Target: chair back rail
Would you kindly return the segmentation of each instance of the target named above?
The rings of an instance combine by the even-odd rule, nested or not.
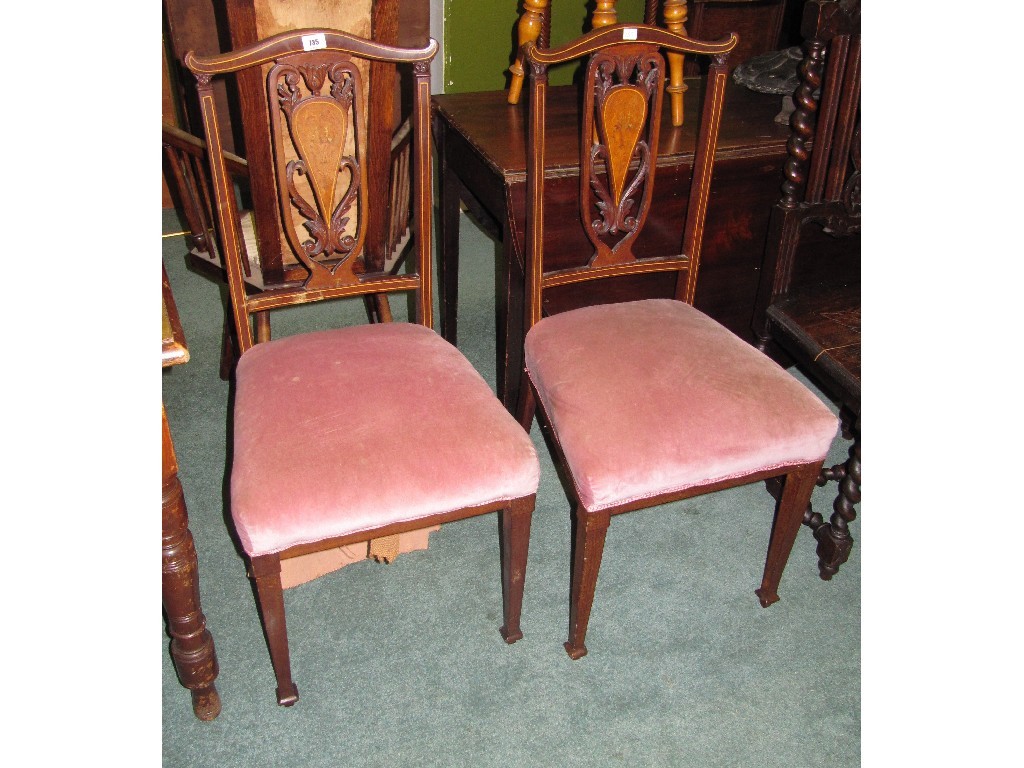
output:
[[[530,118],[528,139],[526,266],[528,285],[526,300],[527,328],[540,321],[543,290],[560,285],[618,276],[667,271],[683,272],[677,281],[676,298],[692,304],[700,258],[700,247],[728,70],[728,55],[738,42],[735,34],[715,42],[698,41],[654,26],[621,24],[601,28],[558,48],[542,49],[532,42],[523,46],[523,57],[530,69]],[[708,75],[680,252],[657,257],[636,258],[632,246],[642,230],[652,203],[666,65],[662,52],[712,56]],[[595,253],[585,266],[546,271],[543,264],[545,139],[544,134],[548,66],[589,56],[584,83],[580,168],[580,216]]]
[[[360,128],[365,108],[355,58],[409,65],[414,71],[412,179],[416,199],[430,201],[431,159],[429,141],[429,63],[438,49],[435,40],[419,50],[391,47],[335,30],[309,28],[285,32],[230,53],[204,57],[188,51],[183,62],[197,77],[199,97],[209,148],[211,174],[241,354],[254,344],[251,315],[265,310],[326,299],[410,290],[416,297],[415,322],[432,327],[432,281],[430,265],[430,205],[417,206],[412,215],[412,229],[418,259],[413,274],[399,275],[368,269],[363,251],[367,211],[367,137]],[[242,281],[241,246],[237,229],[228,223],[237,220],[237,204],[223,152],[212,89],[212,77],[245,71],[262,67],[266,79],[274,172],[272,177],[251,182],[274,185],[288,245],[308,274],[306,279],[248,296]]]

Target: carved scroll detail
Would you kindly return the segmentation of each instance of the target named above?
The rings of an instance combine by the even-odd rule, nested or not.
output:
[[[268,75],[268,93],[271,104],[271,121],[284,229],[296,256],[310,272],[306,287],[328,286],[339,269],[350,276],[355,268],[351,256],[361,250],[364,233],[359,221],[352,222],[354,206],[364,210],[363,157],[357,118],[361,88],[359,70],[350,62],[300,64],[278,63]],[[285,159],[286,138],[297,155],[295,159]],[[300,241],[298,224],[308,232],[311,239]],[[287,135],[282,129],[282,114],[287,127]],[[328,94],[322,93],[329,83]],[[352,146],[358,148],[354,156]]]
[[[592,87],[587,96],[586,114],[592,118],[595,131],[586,123],[583,135],[595,137],[584,160],[582,207],[585,229],[596,249],[593,265],[632,259],[630,247],[641,222],[649,200],[653,173],[652,143],[656,142],[657,118],[660,114],[660,90],[664,79],[662,58],[658,53],[643,52],[620,58],[599,54],[594,56],[588,70],[588,80]],[[618,235],[622,238],[611,246],[607,241],[608,235]]]

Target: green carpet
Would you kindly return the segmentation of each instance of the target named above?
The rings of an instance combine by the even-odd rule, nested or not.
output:
[[[198,721],[172,667],[164,622],[159,630],[163,681],[163,762],[165,766],[673,766],[775,768],[860,766],[860,529],[851,558],[830,582],[819,580],[812,532],[802,527],[780,586],[781,602],[763,610],[754,594],[763,570],[773,503],[761,483],[616,517],[609,531],[587,638],[589,656],[573,663],[562,649],[568,623],[569,507],[537,425],[532,430],[543,472],[532,529],[523,611],[524,639],[509,647],[500,638],[501,599],[497,520],[494,514],[448,525],[431,535],[429,550],[402,555],[390,566],[364,561],[285,592],[292,665],[301,700],[290,710],[276,705],[274,676],[242,558],[233,543],[225,500],[229,386],[218,378],[222,322],[221,285],[186,269],[184,237],[165,238],[163,258],[181,315],[192,360],[163,374],[163,391],[199,561],[202,604],[219,658],[222,713],[214,722]],[[461,239],[460,347],[492,385],[495,378],[494,243],[464,218]],[[275,337],[297,331],[303,321],[356,323],[366,319],[360,300],[323,308],[286,310],[273,316]],[[835,492],[835,485],[815,490],[814,505],[827,517]],[[844,460],[849,444],[837,438],[828,463]],[[165,233],[180,229],[174,214],[164,214]]]

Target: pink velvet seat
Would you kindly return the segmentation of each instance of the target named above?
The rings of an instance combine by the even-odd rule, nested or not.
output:
[[[255,345],[242,356],[237,366],[234,417],[234,451],[231,479],[231,511],[240,540],[249,556],[280,552],[296,546],[421,520],[462,508],[504,503],[536,493],[540,467],[531,439],[497,400],[487,383],[458,350],[430,329],[410,323],[388,323],[314,332]],[[331,393],[359,393],[359,397],[336,398]],[[378,381],[380,386],[362,387],[365,381]]]
[[[815,395],[772,360],[690,305],[670,299],[654,299],[587,307],[542,319],[527,335],[525,351],[528,372],[569,467],[580,503],[592,512],[796,464],[823,460],[837,432],[837,417]]]
[[[830,409],[786,371],[723,326],[693,307],[716,145],[734,35],[715,42],[697,41],[650,26],[619,25],[602,28],[558,48],[541,50],[529,42],[522,51],[531,72],[527,174],[527,212],[524,267],[526,276],[524,369],[517,410],[522,426],[530,428],[536,406],[552,440],[555,457],[568,477],[573,534],[567,653],[575,660],[587,654],[585,639],[606,537],[612,516],[738,485],[782,479],[758,598],[764,607],[778,600],[777,588],[825,456],[839,425]],[[588,58],[583,82],[579,171],[580,224],[592,248],[573,257],[560,248],[556,264],[545,264],[545,126],[547,66]],[[712,57],[699,109],[673,136],[675,146],[694,146],[689,187],[655,190],[659,133],[671,118],[661,110],[666,66],[663,54]],[[579,308],[544,317],[546,290],[567,291],[586,281],[647,276],[655,271],[676,274],[674,298],[650,298]],[[633,248],[655,204],[666,200],[668,210],[679,210],[678,199],[686,200],[679,252],[653,253],[649,243],[638,257]]]
[[[234,381],[230,512],[255,584],[258,606],[277,683],[277,703],[290,707],[299,699],[292,677],[281,572],[281,561],[405,533],[491,512],[499,514],[503,625],[498,629],[508,644],[521,638],[520,618],[532,516],[539,479],[539,463],[531,440],[461,353],[432,330],[433,309],[430,108],[430,62],[438,49],[435,40],[418,49],[394,48],[331,29],[300,29],[282,33],[237,50],[204,58],[188,52],[184,63],[196,75],[206,131],[211,185],[216,197],[218,251],[223,257],[239,351]],[[275,263],[294,262],[289,272],[306,276],[256,291],[246,285],[236,197],[225,162],[211,78],[236,73],[265,81],[268,113],[242,116],[271,131],[265,153],[250,145],[250,185],[276,197],[280,243],[260,242],[261,255],[280,245]],[[408,178],[391,178],[387,163],[369,163],[363,75],[375,61],[392,64],[411,92],[412,161]],[[410,301],[409,321],[329,329],[318,328],[271,341],[268,315],[274,310],[325,300],[378,298],[378,307],[387,305],[387,295],[400,292]],[[383,270],[386,243],[369,233],[369,209],[389,201],[368,192],[382,189],[397,194],[411,184],[411,257],[402,271]],[[376,311],[372,319],[389,320],[390,312]],[[251,163],[265,154],[273,163]]]

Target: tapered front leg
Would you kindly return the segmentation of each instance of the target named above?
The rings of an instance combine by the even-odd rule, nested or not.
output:
[[[506,643],[511,644],[522,638],[523,634],[520,627],[520,620],[527,562],[532,515],[535,505],[535,495],[526,498],[514,500],[509,508],[499,511],[503,606],[504,625],[499,630]]]
[[[588,513],[577,506],[573,513],[573,547],[570,592],[569,637],[564,646],[569,656],[575,660],[586,655],[587,649],[584,642],[596,588],[597,580],[611,514],[607,512]]]
[[[766,607],[779,600],[777,592],[779,582],[801,524],[822,465],[822,461],[812,464],[804,465],[788,473],[783,484],[782,493],[777,505],[774,524],[771,535],[761,587],[756,591],[762,606]]]
[[[280,557],[276,554],[271,554],[251,558],[251,574],[256,586],[257,596],[266,639],[277,681],[277,700],[281,706],[291,706],[298,701],[298,691],[292,680],[291,674],[281,574]]]

